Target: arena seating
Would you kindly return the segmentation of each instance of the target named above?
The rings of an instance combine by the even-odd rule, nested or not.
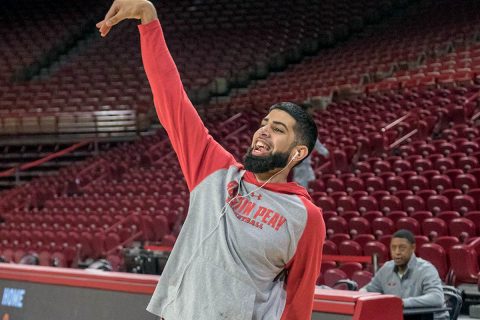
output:
[[[64,52],[67,48],[69,43],[77,36],[83,33],[85,28],[95,20],[102,10],[98,1],[85,0],[79,1],[48,1],[44,0],[30,1],[21,0],[17,1],[6,0],[2,2],[3,17],[0,21],[0,61],[0,85],[2,89],[2,102],[10,98],[15,99],[20,98],[17,93],[30,94],[26,91],[21,91],[12,92],[11,80],[17,78],[25,67],[40,63],[46,56]]]
[[[301,63],[288,68],[285,72],[273,75],[267,83],[260,82],[246,91],[233,96],[231,102],[224,102],[230,105],[251,105],[258,106],[267,104],[271,101],[292,100],[303,100],[307,98],[326,97],[330,100],[334,94],[346,95],[365,91],[373,92],[404,87],[408,80],[405,75],[412,73],[413,82],[409,82],[407,86],[436,85],[437,81],[442,82],[444,73],[451,73],[451,78],[455,79],[455,73],[466,71],[447,63],[458,50],[460,56],[475,56],[478,31],[474,23],[479,3],[464,1],[460,7],[445,0],[413,7],[406,17],[400,16],[390,19],[376,27],[366,28],[361,37],[352,39],[332,48],[325,50]],[[422,71],[432,60],[441,65],[450,66],[450,71],[431,73]],[[471,83],[477,72],[475,59],[467,63],[471,72],[463,76],[462,82]],[[426,11],[432,19],[424,19]],[[452,9],[459,14],[451,15]]]
[[[54,116],[60,113],[87,112],[110,110],[135,110],[144,115],[152,104],[150,90],[141,64],[140,51],[138,47],[138,33],[133,22],[122,24],[106,39],[100,39],[96,33],[93,22],[101,19],[110,1],[75,1],[71,7],[68,2],[36,0],[33,8],[28,1],[8,1],[8,19],[2,20],[4,32],[0,36],[0,41],[6,50],[0,50],[2,61],[0,72],[0,112],[13,118],[24,117],[28,114],[36,122],[41,122],[45,116]],[[279,6],[273,1],[205,1],[199,4],[184,0],[173,3],[158,1],[157,6],[171,51],[181,72],[184,83],[192,100],[198,103],[207,102],[211,95],[225,94],[233,87],[244,86],[254,78],[264,78],[271,71],[283,70],[288,63],[300,61],[305,55],[313,54],[322,46],[330,45],[363,28],[366,23],[376,21],[392,10],[392,3],[378,0],[364,1],[331,1],[313,2],[302,7],[289,2]],[[22,36],[21,40],[11,38],[16,29]],[[22,80],[34,80],[27,82],[10,82],[12,78]],[[18,131],[1,130],[18,135]]]

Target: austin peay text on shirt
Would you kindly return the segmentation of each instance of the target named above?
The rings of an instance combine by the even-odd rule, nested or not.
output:
[[[237,193],[238,189],[238,183],[235,181],[231,181],[227,186],[228,197],[225,202],[231,207],[236,217],[241,221],[249,224],[259,229],[264,229],[264,227],[269,227],[276,231],[278,231],[283,224],[287,221],[285,217],[279,213],[267,207],[258,204],[262,199],[262,195],[258,193],[250,193],[248,197]]]

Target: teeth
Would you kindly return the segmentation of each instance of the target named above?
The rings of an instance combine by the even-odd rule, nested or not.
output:
[[[255,146],[255,147],[257,150],[260,149],[264,149],[268,151],[269,149],[269,147],[263,143],[261,142],[257,142]]]

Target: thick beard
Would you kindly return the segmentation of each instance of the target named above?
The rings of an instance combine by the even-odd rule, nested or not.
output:
[[[256,156],[252,155],[252,146],[247,151],[244,157],[244,163],[245,169],[254,173],[263,173],[271,171],[280,168],[284,168],[288,163],[290,152],[278,153],[273,153],[267,156]]]

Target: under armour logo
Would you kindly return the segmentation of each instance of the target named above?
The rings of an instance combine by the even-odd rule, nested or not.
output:
[[[255,197],[260,201],[262,199],[262,195],[259,193],[257,194],[253,192],[251,193],[250,194],[251,197]]]

